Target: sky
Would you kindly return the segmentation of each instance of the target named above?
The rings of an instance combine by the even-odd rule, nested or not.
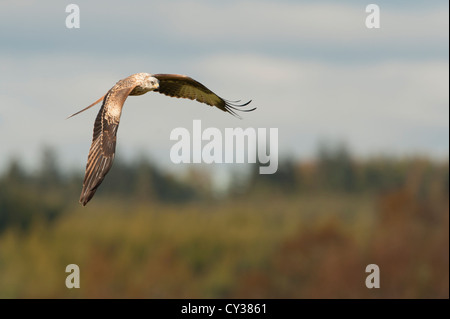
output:
[[[169,159],[170,150],[174,143],[169,137],[172,130],[182,127],[192,130],[193,120],[200,119],[203,128],[278,128],[279,157],[311,158],[316,154],[318,143],[345,143],[354,155],[361,157],[386,155],[401,156],[423,155],[447,160],[449,151],[449,6],[447,1],[165,1],[98,1],[74,0],[70,1],[2,0],[0,4],[0,172],[14,157],[30,168],[38,166],[43,147],[51,147],[56,151],[61,167],[83,171],[92,138],[93,124],[100,105],[70,119],[66,117],[94,102],[119,80],[137,72],[186,74],[199,81],[219,95],[230,100],[250,100],[257,109],[240,119],[194,101],[175,99],[151,92],[139,97],[129,97],[125,104],[118,133],[116,159],[129,160],[144,155],[167,169],[179,169]],[[380,28],[366,28],[366,5],[376,3],[380,9]],[[66,5],[77,4],[80,10],[80,28],[66,28]]]

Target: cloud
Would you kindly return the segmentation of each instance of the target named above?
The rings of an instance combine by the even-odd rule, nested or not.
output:
[[[365,20],[368,14],[365,10],[366,4],[357,4],[328,2],[306,2],[296,1],[290,2],[276,1],[234,1],[222,2],[200,1],[172,1],[164,4],[160,3],[153,8],[164,18],[164,27],[170,29],[181,38],[187,38],[191,40],[214,42],[216,38],[220,41],[227,40],[288,42],[307,41],[322,42],[332,44],[339,42],[342,46],[342,40],[356,43],[363,40],[371,41],[375,30],[368,30],[365,25]],[[383,35],[377,39],[401,39],[405,41],[412,41],[425,36],[434,40],[442,40],[448,33],[448,13],[444,10],[448,4],[442,3],[442,5],[432,7],[427,10],[415,10],[406,5],[400,9],[395,10],[387,9],[381,4],[381,14],[382,28],[377,32]]]
[[[152,93],[139,97],[130,97],[126,102],[119,132],[118,146],[128,158],[143,150],[164,162],[172,144],[169,140],[170,131],[176,127],[192,128],[192,119],[203,119],[203,127],[278,127],[280,133],[280,152],[311,156],[315,151],[316,143],[323,139],[336,139],[346,141],[361,156],[385,151],[396,152],[425,152],[442,156],[448,149],[448,133],[448,76],[448,61],[390,61],[365,65],[344,65],[279,58],[267,55],[247,54],[220,54],[192,61],[191,68],[195,70],[196,78],[224,97],[232,99],[253,99],[253,105],[259,107],[255,112],[246,114],[241,122],[216,110],[191,101],[174,99]],[[22,65],[34,66],[28,75],[16,74],[5,66],[3,70],[10,74],[9,81],[1,83],[7,93],[0,94],[0,136],[10,137],[2,141],[2,149],[8,153],[26,152],[30,162],[39,145],[51,144],[67,154],[65,160],[83,162],[90,142],[96,110],[91,110],[70,120],[64,118],[89,104],[107,91],[117,80],[128,75],[117,72],[105,72],[103,68],[112,62],[108,59],[94,63],[100,71],[84,58],[73,56],[62,58],[30,56],[21,61]],[[441,142],[433,142],[438,135],[442,133]],[[9,68],[18,67],[9,62]]]
[[[198,67],[205,72],[207,78],[233,79],[232,84],[224,83],[220,86],[231,91],[231,87],[245,87],[255,99],[254,103],[259,106],[257,114],[248,116],[249,120],[254,116],[260,119],[259,125],[280,127],[280,139],[288,141],[283,149],[295,148],[300,155],[306,150],[300,145],[303,138],[312,139],[316,142],[321,138],[337,138],[349,142],[359,154],[366,154],[382,152],[384,148],[392,152],[417,152],[424,151],[443,155],[442,148],[436,149],[432,146],[423,144],[424,139],[413,141],[415,132],[420,131],[422,135],[430,134],[435,136],[437,131],[443,134],[442,141],[448,140],[445,134],[448,129],[448,61],[389,61],[365,65],[339,65],[327,63],[312,63],[308,61],[277,59],[266,56],[238,55],[219,55],[198,62]],[[306,139],[304,145],[312,145]],[[307,153],[312,154],[310,148]]]
[[[147,54],[150,59],[167,56],[190,57],[227,51],[235,53],[261,51],[292,57],[299,56],[331,60],[363,61],[384,58],[390,55],[406,58],[444,57],[448,55],[448,3],[441,2],[418,8],[411,2],[400,7],[393,7],[390,2],[380,1],[381,15],[381,29],[370,30],[365,27],[365,4],[349,1],[337,3],[333,2],[270,1],[180,1],[160,2],[136,1],[127,4],[122,1],[101,1],[94,3],[80,0],[81,28],[77,30],[65,29],[64,21],[66,14],[64,10],[65,4],[53,1],[47,3],[29,2],[28,6],[8,5],[3,4],[4,10],[10,12],[0,22],[0,28],[15,31],[2,34],[1,38],[4,49],[14,51],[31,47],[35,50],[65,50],[113,55]]]
[[[65,5],[57,1],[41,2],[0,2],[0,12],[8,12],[0,22],[2,46],[0,57],[0,140],[2,148],[1,167],[11,154],[19,154],[29,163],[36,163],[36,155],[41,145],[55,145],[64,162],[77,167],[86,160],[97,108],[66,121],[65,117],[92,103],[120,79],[137,72],[164,73],[177,73],[190,75],[227,99],[252,99],[257,111],[246,114],[242,121],[194,102],[169,98],[152,93],[127,99],[119,131],[118,152],[123,159],[141,152],[151,154],[161,162],[167,162],[171,144],[169,138],[171,130],[176,127],[191,128],[193,119],[202,119],[203,127],[279,127],[280,152],[302,156],[314,154],[317,141],[325,139],[344,141],[360,156],[382,152],[403,153],[419,152],[448,157],[448,9],[448,3],[434,2],[430,5],[393,5],[381,1],[381,30],[369,30],[364,27],[365,7],[358,2],[273,2],[265,1],[195,2],[191,1],[159,2],[137,1],[130,4],[119,1],[93,3],[80,0],[81,28],[73,33],[64,27]]]

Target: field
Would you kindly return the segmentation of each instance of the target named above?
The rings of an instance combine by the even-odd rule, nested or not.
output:
[[[318,172],[309,165],[295,165],[296,176],[303,176],[303,181],[287,192],[285,185],[291,185],[292,181],[251,184],[247,190],[224,198],[204,197],[178,203],[168,200],[137,200],[133,197],[113,196],[105,190],[84,208],[76,203],[60,205],[61,194],[54,190],[37,197],[58,212],[54,215],[42,213],[24,223],[5,218],[7,207],[12,207],[13,185],[9,187],[2,200],[4,226],[0,235],[0,298],[449,298],[449,249],[448,164],[438,165],[423,160],[406,163],[402,181],[398,186],[376,191],[361,186],[354,191],[342,191],[332,185],[316,185],[318,178],[307,179]],[[80,268],[80,289],[68,289],[65,285],[67,264],[77,264]],[[380,288],[368,289],[364,283],[368,274],[365,270],[368,264],[377,264],[380,270]],[[32,194],[31,182],[27,179],[25,188]],[[353,165],[356,173],[361,171],[360,165]],[[67,183],[64,192],[73,193]],[[33,203],[33,195],[24,195]]]

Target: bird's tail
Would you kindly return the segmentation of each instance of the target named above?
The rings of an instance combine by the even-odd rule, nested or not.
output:
[[[97,104],[101,101],[102,101],[105,96],[106,95],[104,95],[95,102],[87,107],[77,112],[66,118],[67,119],[68,119],[88,109]]]

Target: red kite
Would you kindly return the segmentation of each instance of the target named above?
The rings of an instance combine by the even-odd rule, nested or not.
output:
[[[93,138],[88,157],[82,191],[80,198],[80,202],[84,207],[94,195],[97,189],[110,169],[112,165],[115,153],[116,139],[117,131],[123,106],[126,99],[129,95],[141,95],[151,91],[157,92],[171,97],[191,99],[212,106],[216,107],[237,117],[236,111],[252,111],[256,108],[248,109],[239,109],[249,104],[251,100],[243,104],[234,104],[241,101],[229,101],[222,98],[217,95],[202,84],[187,76],[175,74],[159,74],[137,73],[119,81],[101,98],[84,109],[70,116],[71,117],[78,114],[103,101],[103,103],[94,123]]]

